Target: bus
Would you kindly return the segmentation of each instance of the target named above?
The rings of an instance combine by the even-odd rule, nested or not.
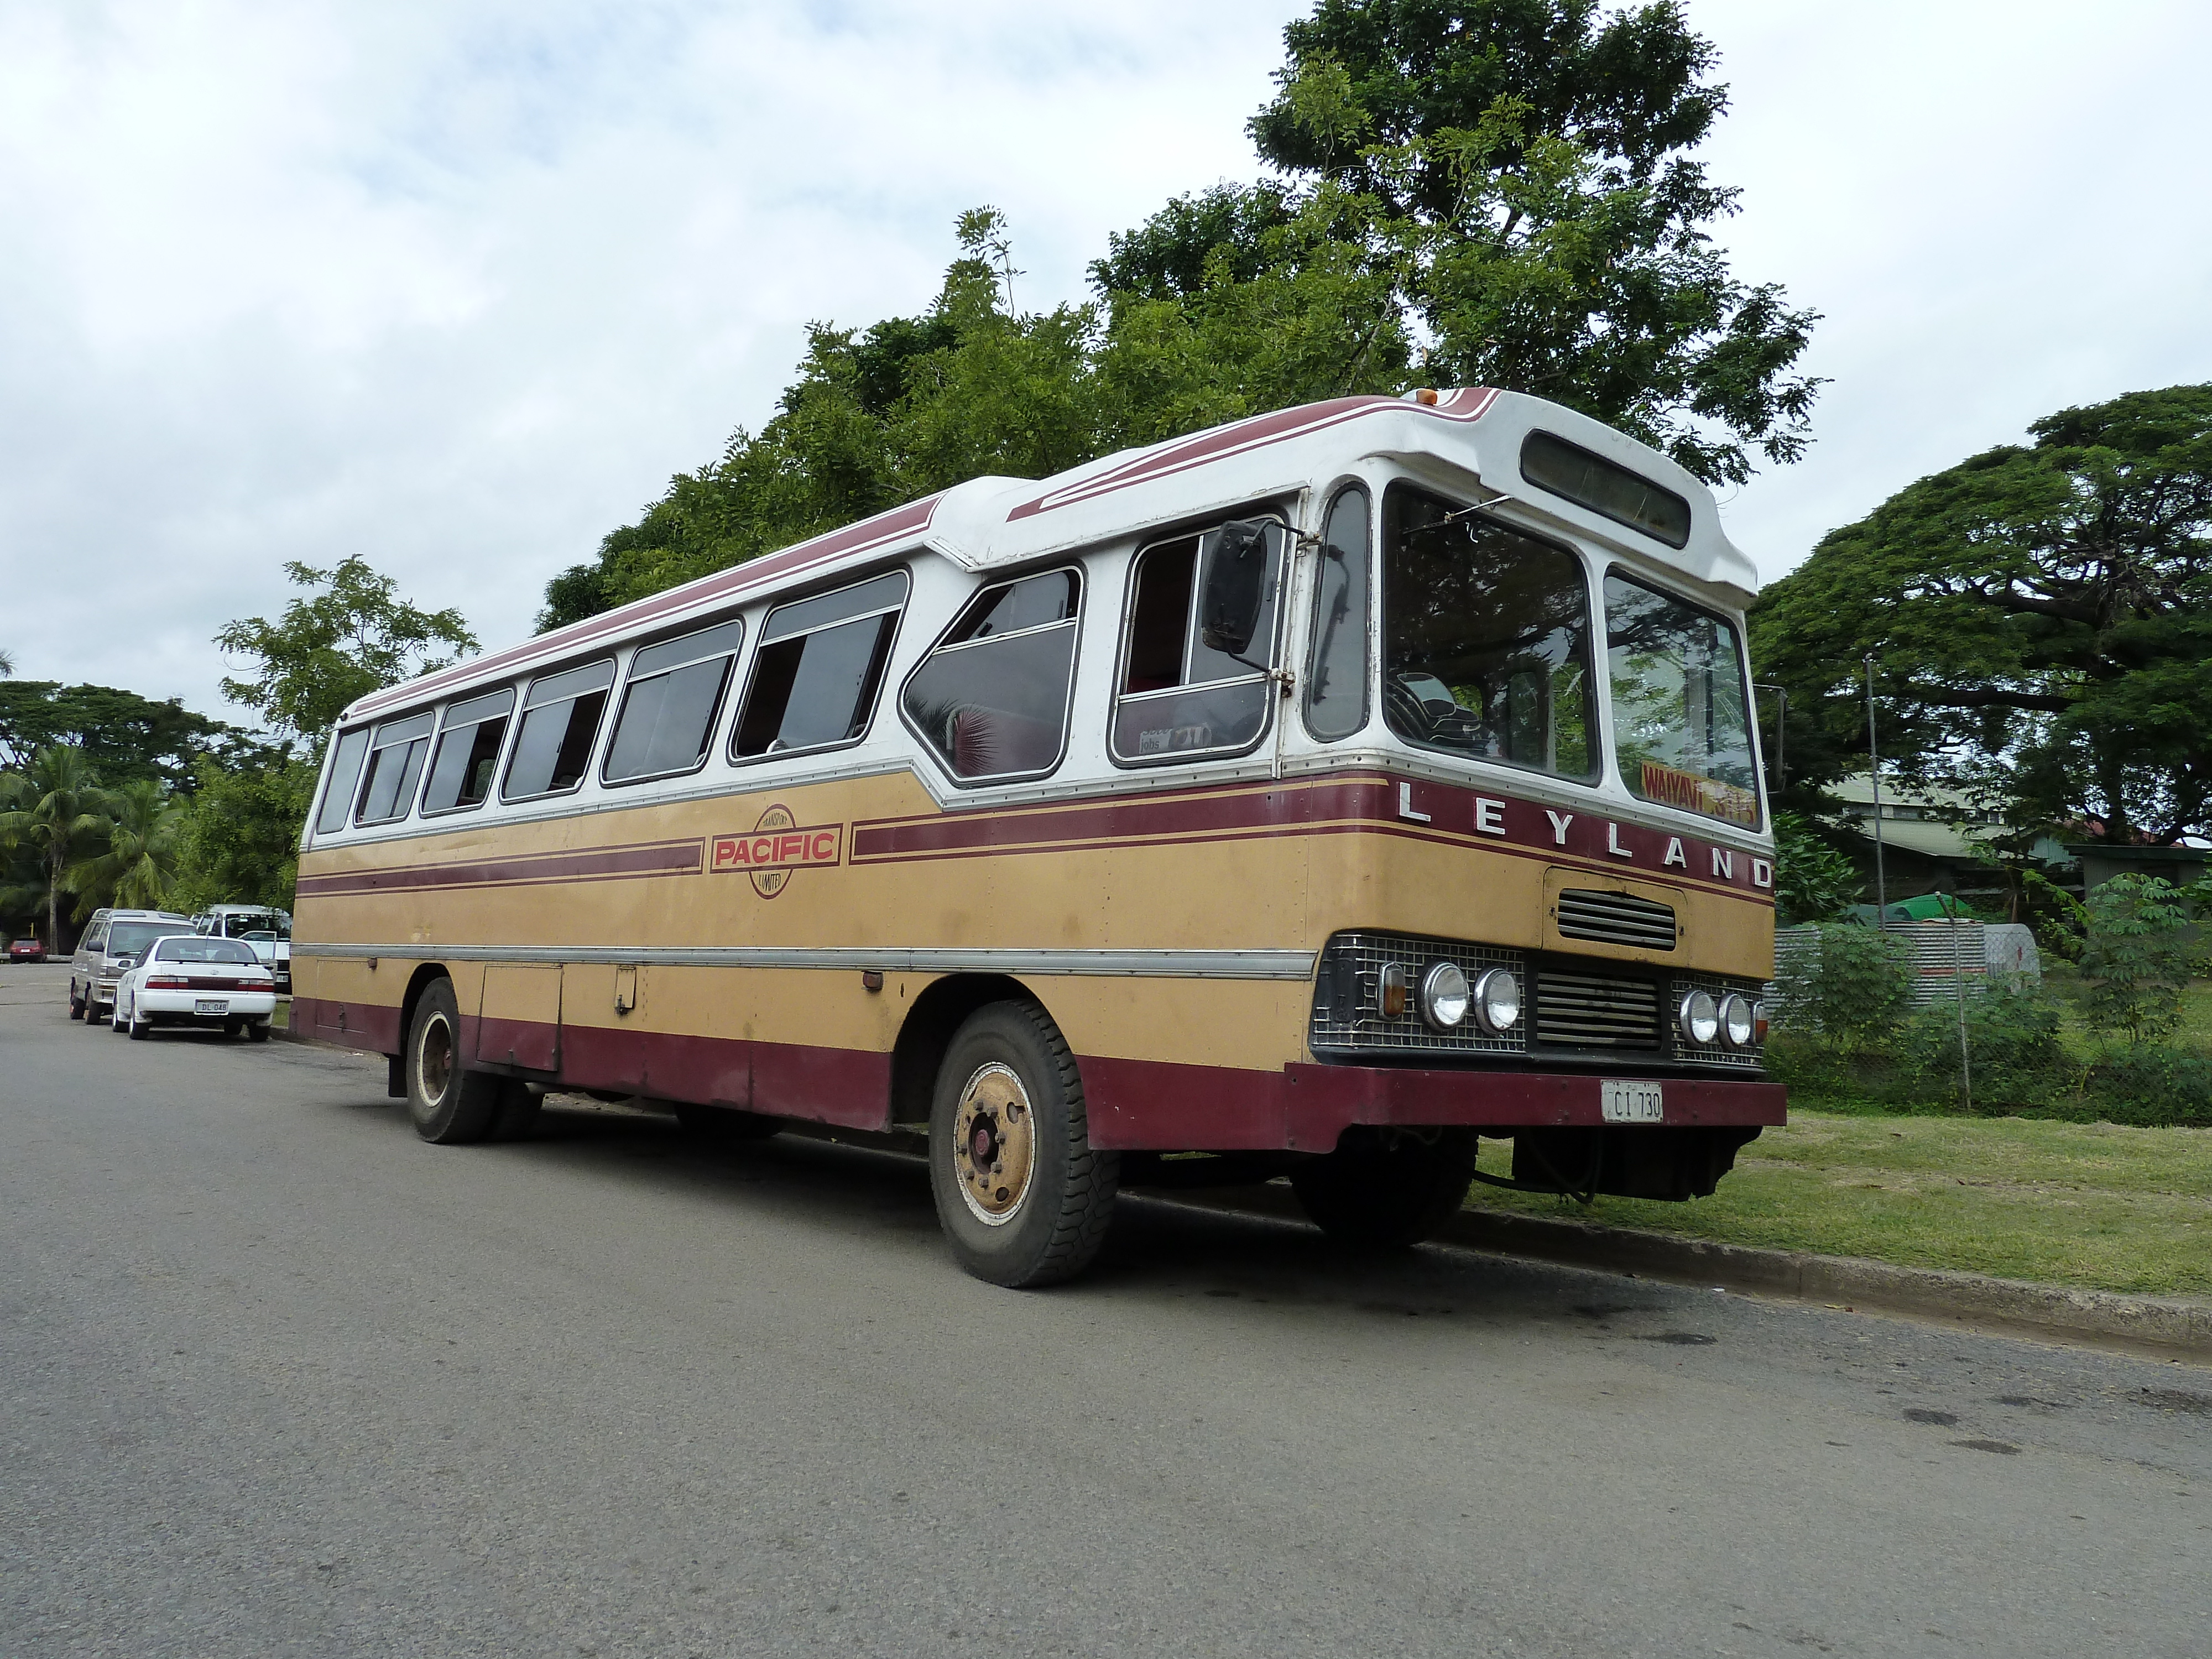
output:
[[[552,1090],[635,1099],[726,1136],[812,1129],[924,1138],[939,1218],[959,1264],[997,1285],[1039,1285],[1079,1273],[1103,1240],[1119,1189],[1286,1181],[1313,1221],[1342,1240],[1400,1247],[1435,1235],[1480,1179],[1548,1192],[1684,1200],[1706,1195],[1785,1102],[1761,1071],[1775,877],[1742,623],[1757,579],[1699,482],[1651,448],[1549,401],[1466,388],[1320,402],[1114,455],[1039,482],[988,477],[356,702],[333,732],[301,849],[294,949],[294,1034],[386,1055],[391,1090],[433,1143],[499,1139]],[[1476,1166],[1482,1136],[1510,1141],[1510,1176]]]

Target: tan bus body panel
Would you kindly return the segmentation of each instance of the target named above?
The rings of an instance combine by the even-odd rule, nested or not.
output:
[[[1772,972],[1771,842],[1758,834],[1598,787],[1457,761],[1394,743],[1378,717],[1346,743],[1313,743],[1287,690],[1252,752],[1170,768],[1121,769],[1103,750],[1132,554],[1166,533],[1267,504],[1309,534],[1338,484],[1412,476],[1577,543],[1594,563],[1638,569],[1739,621],[1751,568],[1713,525],[1709,495],[1647,449],[1538,400],[1462,392],[1432,409],[1364,398],[1262,418],[1035,484],[990,479],[362,702],[343,725],[437,708],[594,658],[621,657],[585,788],[568,798],[304,837],[294,946],[297,1035],[398,1054],[415,996],[439,973],[453,981],[464,1062],[527,1079],[879,1129],[924,1119],[936,1057],[960,1012],[1018,988],[1046,1010],[1077,1056],[1094,1145],[1135,1150],[1328,1149],[1349,1123],[1515,1127],[1598,1123],[1600,1068],[1541,1069],[1407,1054],[1377,1066],[1324,1063],[1308,1049],[1318,952],[1342,930],[1369,930],[1758,982]],[[1059,768],[1042,781],[968,790],[939,770],[896,710],[905,679],[988,573],[1051,568],[1054,558],[1085,572],[1073,716]],[[850,748],[732,765],[725,752],[766,610],[900,563],[913,580],[867,733]],[[630,648],[739,613],[748,626],[701,771],[628,789],[598,782]],[[1536,422],[1675,488],[1698,507],[1692,544],[1675,556],[1568,502],[1504,500],[1476,438],[1486,428],[1509,457]],[[1672,951],[1563,937],[1556,912],[1563,886],[1634,895],[1669,907],[1680,930]],[[1782,1091],[1749,1074],[1686,1073],[1666,1070],[1668,1125],[1753,1125],[1782,1121]],[[1309,560],[1296,558],[1280,598],[1280,663],[1303,665]],[[1612,1075],[1653,1074],[1627,1057]]]

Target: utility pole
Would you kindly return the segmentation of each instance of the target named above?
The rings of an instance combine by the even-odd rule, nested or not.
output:
[[[1877,891],[1877,928],[1886,926],[1886,879],[1878,754],[1876,745],[1875,696],[1874,692],[1874,653],[1864,656],[1869,755],[1869,775],[1872,786]]]

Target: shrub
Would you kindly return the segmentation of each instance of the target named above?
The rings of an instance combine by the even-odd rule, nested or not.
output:
[[[1909,942],[1876,929],[1838,923],[1818,928],[1818,950],[1777,981],[1774,1023],[1803,1036],[1813,1033],[1850,1053],[1887,1040],[1910,1008],[1913,983],[1912,950]]]
[[[2212,1057],[2159,1043],[2137,1043],[2106,1057],[2091,1068],[2078,1109],[2067,1115],[2122,1124],[2147,1127],[2212,1127]]]
[[[1960,1006],[1954,1000],[1938,1000],[1916,1012],[1898,1037],[1893,1092],[1911,1100],[1962,1108],[1969,1101],[1976,1115],[1996,1115],[2050,1105],[2079,1080],[2080,1069],[2069,1060],[2060,1038],[2064,1017],[2058,1000],[2038,985],[1997,984],[1966,1000],[1964,1010],[1972,1089],[1960,1063]]]
[[[2091,1026],[2100,1032],[2124,1034],[2135,1047],[2170,1036],[2180,1022],[2182,993],[2195,964],[2180,890],[2161,878],[2121,874],[2097,888],[2087,899],[2087,937],[2079,965],[2088,987],[2087,1012]]]
[[[1776,844],[1775,891],[1779,921],[1784,925],[1829,921],[1841,915],[1857,898],[1864,882],[1855,862],[1824,839],[1810,822],[1795,814],[1778,811],[1772,817]]]

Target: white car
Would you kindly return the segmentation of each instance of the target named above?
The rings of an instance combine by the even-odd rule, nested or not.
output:
[[[142,960],[122,976],[116,987],[112,1029],[143,1041],[155,1025],[184,1025],[220,1029],[234,1037],[243,1032],[257,1042],[268,1040],[276,1000],[275,976],[245,941],[176,933],[155,940]]]

